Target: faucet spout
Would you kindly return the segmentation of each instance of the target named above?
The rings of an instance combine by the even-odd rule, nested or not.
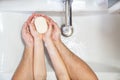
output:
[[[66,0],[65,5],[65,17],[66,25],[68,25],[72,26],[72,0]]]
[[[65,6],[65,23],[61,28],[62,31],[61,31],[63,35],[63,36],[67,37],[71,36],[73,32],[72,21],[72,4],[73,0],[64,0]]]

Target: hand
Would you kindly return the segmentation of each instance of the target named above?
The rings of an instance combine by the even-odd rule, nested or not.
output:
[[[60,37],[61,34],[60,29],[57,24],[58,23],[56,23],[49,17],[43,14],[38,14],[34,13],[31,17],[29,20],[29,24],[30,23],[30,19],[32,18],[32,19],[36,17],[42,16],[42,17],[46,18],[49,28],[51,28],[52,27],[52,29],[48,30],[49,32],[48,32],[44,35],[44,39],[46,42],[46,39],[51,40],[51,39],[55,41],[60,41],[61,40]],[[35,30],[33,32],[36,30],[33,22],[31,25],[31,30]],[[50,31],[50,30],[51,30],[52,31]],[[48,35],[49,35],[49,36],[48,37]],[[51,27],[50,27],[50,26],[51,26]]]
[[[53,21],[50,17],[43,15],[42,15],[45,19],[46,17],[47,22],[50,23],[50,24],[52,28],[51,31],[52,29],[51,34],[51,36],[50,35],[49,39],[52,38],[53,41],[61,41],[61,36],[60,38],[61,33],[60,29],[57,24],[57,23]],[[42,14],[37,14],[37,16],[40,16]],[[49,28],[50,28],[50,27],[49,26]]]
[[[57,22],[56,24],[53,20],[52,22],[53,30],[52,35],[52,39],[55,41],[61,41],[61,37],[59,36],[61,36],[61,32],[59,26],[58,28]]]
[[[34,17],[34,13],[32,16],[30,16],[24,24],[22,28],[22,38],[24,42],[26,47],[33,47],[33,38],[30,32],[30,28],[28,24],[31,22]]]
[[[48,28],[47,32],[43,35],[43,39],[45,43],[46,42],[52,41],[52,36],[51,38],[52,34],[52,28],[53,30],[51,22],[48,22]]]
[[[34,14],[36,13],[32,14],[28,19],[27,22],[29,26],[31,34],[35,40],[36,39],[38,38],[42,39],[42,35],[38,33],[34,24],[34,20],[35,18],[38,14]],[[44,15],[40,14],[39,15],[43,16]]]
[[[47,21],[48,21],[48,24],[49,22],[51,23],[51,27],[52,27],[52,33],[51,33],[51,36],[53,41],[54,40],[54,41],[61,41],[61,37],[60,37],[61,36],[61,31],[60,31],[60,28],[58,27],[57,23],[55,22],[49,17],[45,15],[42,15],[43,17],[46,18]],[[39,16],[39,13],[38,16]],[[41,14],[40,15],[41,15]]]
[[[43,34],[43,37],[42,37],[44,41],[50,41],[51,39],[52,27],[52,25],[50,21],[52,20],[52,19],[43,14],[34,14],[31,16],[34,16],[34,18],[41,16],[45,18],[47,22],[49,27],[48,28],[47,32]],[[34,21],[33,19],[31,26],[30,24],[31,28],[30,29],[32,34],[35,35],[36,35],[35,31],[35,29],[36,31],[35,26],[33,22]]]
[[[23,27],[22,28],[22,38],[24,42],[26,47],[33,47],[33,38],[31,34],[30,35],[29,27],[27,23],[24,23]]]
[[[34,39],[42,39],[42,34],[39,33],[39,31],[38,33],[36,29],[33,21],[35,20],[33,19],[34,20],[30,23],[29,23],[31,35],[32,35]]]

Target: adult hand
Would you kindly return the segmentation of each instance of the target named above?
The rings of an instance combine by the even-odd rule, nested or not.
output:
[[[48,31],[44,34],[44,38],[43,36],[44,41],[47,41],[52,39],[54,41],[61,41],[61,37],[60,39],[61,33],[60,28],[58,26],[56,22],[55,22],[49,17],[43,14],[39,14],[36,13],[32,14],[32,16],[28,19],[28,23],[31,23],[31,20],[32,20],[36,17],[37,17],[41,16],[45,18],[47,22],[49,27],[48,26]],[[33,23],[29,25],[31,25],[30,31],[31,29],[31,32],[35,33],[36,29],[33,22],[32,22]],[[40,37],[42,38],[41,35]],[[52,29],[49,29],[50,28]],[[33,35],[33,34],[32,33],[32,35]],[[35,37],[35,34],[34,35]]]
[[[51,28],[50,30],[52,31],[50,31],[48,30],[49,32],[46,34],[50,33],[49,36],[47,39],[52,39],[53,41],[61,41],[61,37],[60,36],[61,36],[61,32],[59,27],[56,22],[53,21],[51,18],[45,15],[42,14],[36,14],[36,16],[43,16],[47,21],[49,27],[48,28]],[[51,27],[52,27],[52,28]]]
[[[31,15],[34,16],[32,23],[30,26],[31,33],[32,35],[36,35],[38,33],[35,33],[35,29],[36,31],[35,27],[34,22],[33,22],[36,17],[40,17],[41,16],[45,18],[47,22],[48,26],[48,28],[47,32],[43,34],[42,38],[45,42],[48,41],[52,40],[51,35],[52,37],[52,27],[53,29],[52,24],[51,20],[53,20],[47,16],[43,14],[38,14],[34,13],[36,14]]]
[[[38,33],[34,24],[34,18],[31,23],[29,23],[31,35],[32,35],[34,39],[42,39],[42,35],[44,35],[39,33],[39,31]]]
[[[51,22],[52,24],[53,29],[52,34],[52,39],[55,41],[61,41],[61,33],[60,29],[57,24],[57,23],[52,20]]]
[[[30,27],[30,31],[34,39],[39,39],[37,38],[42,39],[43,34],[41,34],[38,32],[37,32],[34,22],[35,18],[40,16],[44,17],[46,15],[42,14],[37,14],[35,13],[31,15],[27,21],[27,23],[28,23]]]
[[[30,31],[30,26],[29,25],[33,19],[35,15],[36,14],[34,14],[30,16],[24,24],[22,28],[22,38],[25,44],[25,47],[33,47],[33,36]],[[34,27],[34,26],[33,25],[33,27]]]
[[[56,22],[55,22],[49,17],[45,15],[41,15],[45,18],[46,18],[47,22],[51,24],[52,30],[51,37],[53,41],[61,41],[61,37],[59,36],[61,36],[61,32],[59,27]],[[38,13],[38,15],[39,15],[39,14]]]
[[[27,23],[25,22],[22,28],[22,38],[24,42],[26,47],[33,47],[33,38],[29,30],[29,27]]]
[[[52,41],[52,37],[50,36],[52,36],[52,32],[53,28],[51,22],[48,22],[48,28],[47,32],[43,35],[43,39],[45,43],[46,42]]]

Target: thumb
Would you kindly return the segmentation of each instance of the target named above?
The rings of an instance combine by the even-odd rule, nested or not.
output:
[[[31,34],[34,35],[35,31],[36,32],[34,24],[30,23],[29,26]]]

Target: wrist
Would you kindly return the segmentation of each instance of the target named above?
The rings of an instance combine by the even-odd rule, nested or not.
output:
[[[34,42],[42,41],[42,38],[38,36],[34,37]]]
[[[51,39],[50,40],[46,40],[45,43],[45,44],[49,44],[53,42]]]
[[[35,38],[34,41],[34,47],[39,47],[43,45],[43,40],[40,38]]]
[[[42,40],[42,34],[40,34],[37,32],[38,33],[34,34],[33,38],[35,39],[33,40]]]
[[[43,39],[45,43],[48,43],[52,41],[52,39],[50,38],[45,38]]]
[[[45,46],[48,47],[52,45],[53,43],[54,42],[50,39],[48,40],[43,41],[45,42]]]
[[[25,47],[25,49],[32,49],[33,48],[33,44],[26,44]]]
[[[25,59],[31,58],[31,57],[33,54],[33,47],[31,46],[32,47],[28,46],[30,47],[26,46],[25,45],[23,57]]]
[[[63,42],[60,40],[55,40],[54,42],[55,44],[59,44]]]
[[[32,54],[33,52],[33,46],[25,46],[24,51],[25,51],[25,55]]]
[[[34,49],[33,48],[33,46],[25,46],[25,49],[30,50]]]

